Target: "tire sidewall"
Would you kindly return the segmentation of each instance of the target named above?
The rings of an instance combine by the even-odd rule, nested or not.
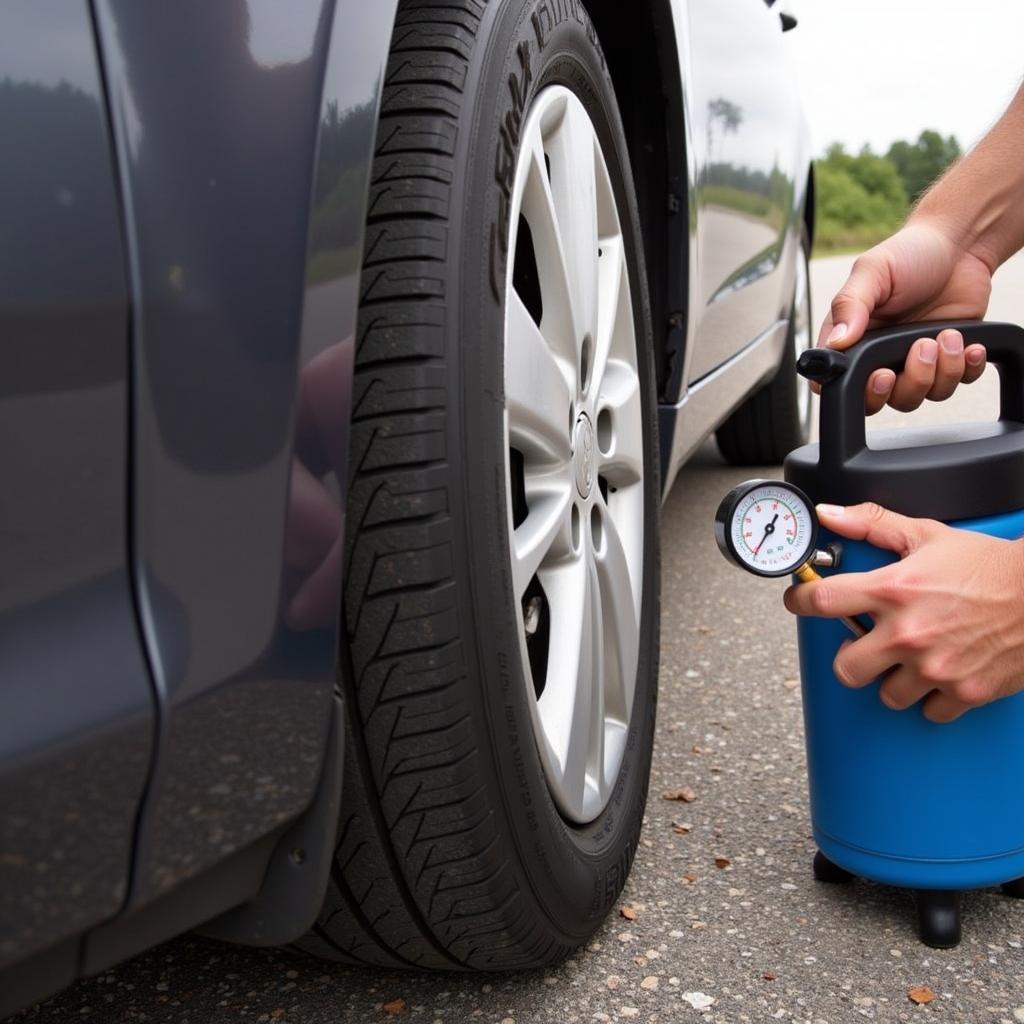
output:
[[[638,841],[650,767],[656,697],[659,600],[658,465],[650,321],[637,206],[612,88],[595,33],[581,4],[535,2],[491,5],[484,19],[466,90],[473,98],[472,128],[461,137],[455,193],[464,199],[448,245],[462,256],[457,286],[459,402],[452,404],[460,419],[448,425],[459,433],[451,449],[464,457],[463,492],[456,515],[464,524],[463,575],[473,591],[460,595],[460,609],[473,620],[463,635],[476,637],[476,651],[467,660],[478,672],[480,742],[489,746],[491,806],[505,811],[504,842],[516,847],[518,868],[527,887],[569,947],[579,943],[596,928],[622,890]],[[508,190],[518,154],[517,132],[539,91],[554,83],[569,87],[581,101],[594,123],[606,159],[620,213],[633,303],[641,383],[645,452],[644,573],[637,680],[631,723],[619,777],[603,814],[587,826],[569,826],[559,814],[548,789],[536,745],[519,642],[512,583],[507,513],[504,417],[504,298],[508,229]]]

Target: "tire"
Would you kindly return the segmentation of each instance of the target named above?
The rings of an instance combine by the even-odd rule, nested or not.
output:
[[[716,432],[716,440],[722,456],[732,465],[778,465],[790,451],[807,443],[810,434],[811,412],[809,385],[793,371],[795,359],[810,344],[811,317],[809,279],[810,239],[805,225],[801,233],[801,244],[792,312],[784,356],[775,377],[738,407]]]
[[[301,948],[352,964],[486,971],[535,967],[559,961],[593,934],[621,893],[637,846],[648,785],[655,712],[659,602],[658,469],[651,331],[637,207],[614,93],[593,28],[580,3],[400,0],[386,75],[368,208],[355,362],[343,611],[348,643],[341,664],[347,723],[344,787],[335,859],[323,911]],[[510,253],[508,161],[520,160],[520,131],[542,93],[552,87],[572,92],[596,129],[614,195],[631,301],[614,337],[635,336],[636,412],[640,496],[635,536],[642,536],[634,688],[619,766],[596,814],[581,822],[561,811],[542,759],[533,717],[538,704],[526,629],[534,614],[517,596],[512,564],[521,497],[506,433],[505,369],[506,293],[521,264]],[[563,422],[576,473],[615,462],[597,446],[618,445],[596,430],[589,451],[581,439],[583,399]],[[600,476],[586,499],[597,524],[610,524],[616,489]],[[561,650],[559,632],[549,629],[548,654]]]

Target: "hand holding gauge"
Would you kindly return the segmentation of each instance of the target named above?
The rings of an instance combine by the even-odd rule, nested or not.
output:
[[[716,513],[714,526],[716,542],[724,555],[738,566],[755,575],[772,578],[793,574],[803,582],[820,579],[813,565],[835,567],[838,563],[838,545],[832,546],[826,551],[817,550],[818,522],[811,502],[800,489],[786,482],[756,479],[741,483],[724,497]],[[844,617],[842,621],[857,636],[863,636],[866,630],[856,619]]]

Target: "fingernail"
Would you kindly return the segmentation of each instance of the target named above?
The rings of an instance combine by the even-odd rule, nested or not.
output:
[[[848,328],[845,323],[841,322],[834,325],[826,340],[826,345],[832,345],[844,339],[848,332]]]
[[[873,376],[871,384],[872,390],[875,394],[882,395],[886,395],[892,390],[896,379],[895,374],[890,371],[880,371]]]
[[[978,366],[982,364],[987,356],[983,349],[972,348],[974,349],[968,349],[965,354],[966,361],[973,366]]]
[[[953,355],[959,355],[963,350],[963,339],[959,332],[953,331],[947,331],[940,334],[940,339],[943,350],[948,354]]]
[[[926,364],[935,364],[938,354],[938,346],[935,340],[931,339],[926,339],[919,345],[919,357],[922,362]]]
[[[819,517],[830,517],[834,518],[842,516],[845,511],[843,507],[831,504],[823,504],[816,504],[816,511]]]

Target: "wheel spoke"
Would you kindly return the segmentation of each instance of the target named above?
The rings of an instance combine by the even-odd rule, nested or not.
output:
[[[513,580],[516,598],[520,598],[548,555],[557,558],[567,553],[571,547],[570,529],[571,493],[571,482],[564,471],[528,480],[527,490],[528,512],[525,518],[514,531],[512,541]]]
[[[603,384],[599,400],[598,426],[599,434],[598,456],[600,473],[615,487],[624,487],[640,481],[643,475],[643,445],[642,412],[639,377],[636,370],[622,360],[610,359],[605,369]],[[605,449],[600,445],[601,429],[605,416],[610,417],[610,445]]]
[[[536,459],[564,464],[569,457],[568,423],[571,404],[569,389],[561,370],[545,339],[516,291],[511,288],[508,299],[505,357],[506,410],[508,415],[510,444]]]
[[[604,512],[602,523],[602,543],[595,556],[597,578],[600,590],[605,654],[605,701],[608,713],[628,723],[635,685],[639,639],[640,593],[636,571],[630,565],[636,561],[626,551],[615,518]]]
[[[579,701],[589,701],[589,688],[580,689],[579,680],[589,674],[591,655],[589,643],[592,625],[587,569],[583,556],[542,574],[541,581],[548,598],[551,636],[558,639],[549,648],[546,685],[537,705],[558,771],[559,796],[566,806],[578,807],[581,793],[570,789],[566,780],[577,768],[569,766],[568,759],[577,716],[583,710]]]
[[[591,775],[594,721],[593,682],[601,669],[601,631],[599,621],[595,621],[595,609],[600,614],[599,598],[594,589],[596,575],[584,556],[557,572],[544,575],[544,587],[549,596],[551,612],[551,634],[560,638],[549,653],[547,686],[538,704],[559,769],[558,784],[563,802],[579,811],[596,800],[598,787]],[[594,791],[587,800],[587,788]],[[551,579],[558,575],[557,584]]]
[[[579,100],[570,95],[567,99],[563,116],[546,141],[551,163],[551,188],[569,275],[578,343],[586,335],[593,337],[596,332],[596,317],[598,286],[598,261],[597,188],[595,168],[596,138],[587,114]]]
[[[592,641],[594,668],[589,681],[591,692],[591,707],[589,729],[587,772],[588,780],[600,805],[604,802],[606,787],[605,757],[606,713],[606,682],[608,653],[603,618],[603,606],[597,569],[592,549],[588,549],[587,559],[593,628]]]
[[[521,211],[531,230],[541,292],[543,311],[541,322],[542,332],[557,355],[563,360],[575,379],[578,337],[568,265],[558,216],[545,162],[539,123],[532,125],[524,137],[522,162],[517,177],[515,197],[521,201]],[[518,226],[514,220],[512,227],[515,232]]]
[[[592,379],[592,389],[599,394],[603,384],[605,369],[612,350],[615,330],[619,320],[618,313],[620,304],[628,304],[628,288],[622,288],[626,271],[621,236],[607,236],[600,239],[601,255],[598,260],[599,278],[599,289],[597,303],[597,324],[595,337]]]

